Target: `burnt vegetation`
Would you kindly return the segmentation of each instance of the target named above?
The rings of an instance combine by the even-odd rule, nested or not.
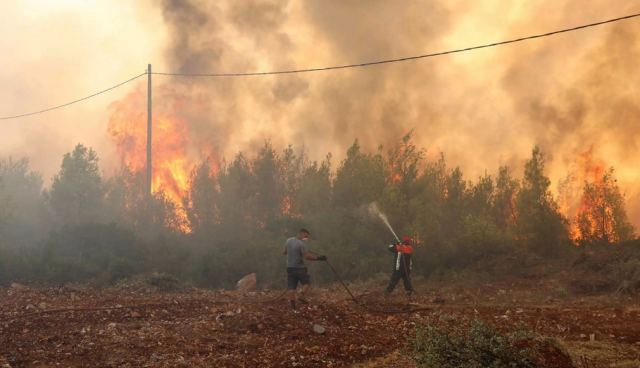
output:
[[[313,229],[311,248],[327,255],[348,280],[366,280],[388,271],[388,258],[381,246],[393,241],[386,229],[366,212],[366,205],[377,202],[399,232],[412,235],[418,242],[415,259],[416,276],[439,277],[466,270],[476,270],[491,276],[527,276],[527,265],[567,259],[567,264],[593,278],[601,272],[607,279],[590,283],[584,280],[573,283],[571,287],[590,292],[613,291],[635,294],[640,288],[638,244],[624,208],[624,197],[616,184],[613,169],[603,172],[601,179],[584,182],[581,205],[575,218],[567,218],[550,190],[551,182],[545,174],[545,154],[536,146],[525,165],[523,178],[516,178],[509,167],[500,167],[496,175],[486,174],[473,180],[465,178],[460,168],[448,166],[443,155],[427,160],[424,150],[414,145],[409,134],[391,147],[380,147],[376,152],[364,152],[356,140],[339,163],[333,164],[331,155],[317,163],[291,147],[278,151],[268,141],[254,154],[239,153],[228,162],[201,162],[190,174],[188,190],[177,204],[160,187],[149,200],[145,197],[144,174],[126,168],[108,178],[101,174],[97,152],[80,144],[65,155],[49,189],[44,187],[42,176],[31,170],[27,160],[2,159],[0,163],[0,283],[7,284],[15,281],[48,284],[89,282],[104,286],[140,274],[159,272],[202,287],[230,287],[243,275],[256,271],[260,287],[281,288],[282,259],[280,254],[284,239],[303,226]],[[317,268],[318,282],[332,281],[332,276],[326,269]]]

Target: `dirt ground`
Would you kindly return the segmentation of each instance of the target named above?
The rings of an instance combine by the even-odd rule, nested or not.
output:
[[[81,287],[33,288],[20,285],[0,289],[0,367],[304,367],[413,367],[404,352],[407,340],[417,325],[429,323],[439,325],[466,323],[473,319],[481,319],[503,331],[525,328],[545,336],[556,338],[571,356],[576,367],[640,367],[640,308],[637,297],[605,296],[582,298],[569,295],[552,283],[538,284],[533,281],[529,283],[446,289],[423,285],[415,299],[408,301],[398,292],[387,300],[377,291],[366,290],[361,284],[352,286],[370,310],[356,306],[339,286],[315,291],[308,305],[302,306],[297,314],[291,312],[280,291],[263,291],[248,293],[191,289],[180,293],[163,293],[148,289],[111,288],[102,290]]]

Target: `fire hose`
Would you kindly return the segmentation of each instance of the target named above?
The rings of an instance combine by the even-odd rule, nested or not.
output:
[[[328,260],[325,260],[335,277],[349,295],[351,300],[354,304],[368,312],[376,313],[391,314],[413,313],[421,311],[425,311],[433,309],[430,307],[413,307],[409,305],[409,308],[398,310],[384,309],[374,308],[364,303],[360,302],[356,296],[352,292],[348,287],[334,267]]]

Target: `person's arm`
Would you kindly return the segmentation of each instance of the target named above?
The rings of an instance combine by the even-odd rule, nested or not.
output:
[[[393,253],[397,253],[397,249],[396,245],[393,244],[388,246],[388,250]]]
[[[327,257],[322,255],[318,255],[312,252],[308,251],[304,251],[303,255],[306,260],[321,261],[326,261],[327,259]]]

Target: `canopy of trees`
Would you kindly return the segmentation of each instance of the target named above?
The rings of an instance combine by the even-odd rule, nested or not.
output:
[[[635,232],[627,219],[623,199],[610,169],[598,183],[585,183],[581,210],[575,220],[565,218],[551,192],[549,179],[545,173],[545,156],[537,146],[524,166],[523,179],[515,179],[510,167],[501,167],[495,176],[486,174],[472,181],[465,178],[460,168],[448,166],[443,155],[434,160],[426,160],[424,151],[412,143],[410,133],[394,145],[365,153],[357,140],[347,149],[345,158],[334,166],[331,155],[321,162],[310,161],[303,152],[290,147],[278,152],[268,141],[253,154],[240,153],[214,171],[218,163],[200,162],[191,174],[188,193],[177,204],[159,190],[149,201],[145,196],[143,174],[124,168],[116,175],[106,178],[100,173],[98,156],[92,149],[79,145],[65,155],[49,190],[45,190],[40,175],[31,171],[27,160],[0,159],[0,282],[27,280],[55,283],[95,280],[109,282],[138,273],[153,271],[169,272],[203,286],[228,287],[245,274],[256,271],[263,286],[281,287],[284,263],[281,254],[284,241],[302,226],[312,231],[311,249],[328,256],[348,279],[366,279],[392,268],[385,246],[394,240],[384,225],[365,210],[370,203],[377,202],[399,234],[408,234],[418,241],[414,271],[425,276],[460,268],[503,252],[531,252],[543,257],[558,257],[576,244],[611,243],[631,239]],[[318,265],[311,265],[322,280],[332,276]],[[571,238],[570,226],[578,227],[580,236]]]

